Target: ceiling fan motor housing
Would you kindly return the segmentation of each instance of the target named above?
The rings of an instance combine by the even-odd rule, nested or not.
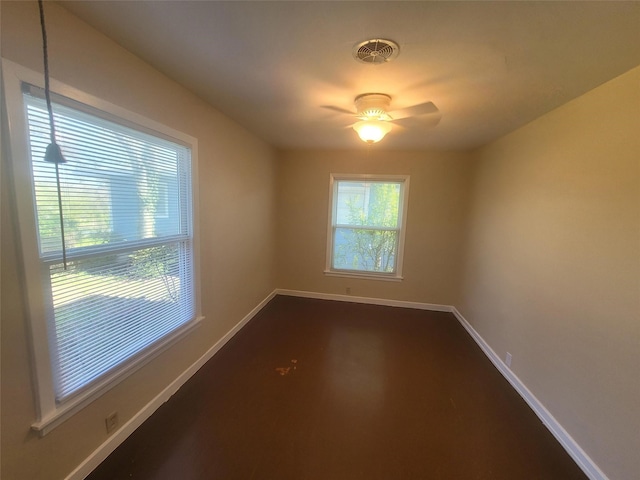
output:
[[[355,104],[357,111],[357,117],[363,120],[378,120],[387,121],[391,119],[387,112],[389,111],[391,99],[389,95],[378,93],[368,93],[357,96],[355,100]]]

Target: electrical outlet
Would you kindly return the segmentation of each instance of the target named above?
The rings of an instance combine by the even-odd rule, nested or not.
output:
[[[508,367],[511,367],[512,359],[512,354],[508,352],[506,352],[505,363]]]
[[[105,422],[107,433],[110,433],[116,429],[118,425],[118,416],[117,412],[113,412],[105,418]]]

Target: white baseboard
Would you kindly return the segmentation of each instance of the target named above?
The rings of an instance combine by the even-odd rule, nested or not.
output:
[[[590,480],[608,480],[608,478],[582,449],[579,445],[517,376],[511,370],[454,306],[451,311],[493,364],[527,403],[576,463],[580,467]]]
[[[395,300],[337,294],[321,293],[284,289],[276,289],[275,293],[279,295],[299,297],[338,301],[355,303],[372,304],[377,305],[399,307],[433,311],[452,312],[453,307],[446,305]]]
[[[265,298],[203,355],[128,421],[102,444],[73,471],[67,476],[65,480],[82,480],[88,475],[122,443],[147,419],[164,403],[210,359],[276,295],[275,290]]]

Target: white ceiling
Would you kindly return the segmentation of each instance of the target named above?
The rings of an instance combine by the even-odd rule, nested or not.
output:
[[[466,149],[480,146],[517,128],[640,64],[640,2],[462,2],[230,1],[143,1],[121,2],[104,1],[64,2],[63,6],[277,148],[353,148],[362,145],[353,130],[346,128],[354,119],[323,106],[352,109],[355,95],[378,91],[392,96],[392,110],[432,100],[440,110],[439,118],[421,117],[402,129],[396,128],[375,148]],[[388,38],[400,44],[400,55],[390,63],[376,66],[357,63],[351,55],[354,44],[372,38]]]

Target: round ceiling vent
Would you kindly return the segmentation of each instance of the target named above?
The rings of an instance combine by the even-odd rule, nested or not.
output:
[[[394,41],[383,39],[372,39],[356,44],[353,49],[353,56],[357,61],[368,64],[382,64],[390,61],[398,55],[399,51],[399,46]]]

